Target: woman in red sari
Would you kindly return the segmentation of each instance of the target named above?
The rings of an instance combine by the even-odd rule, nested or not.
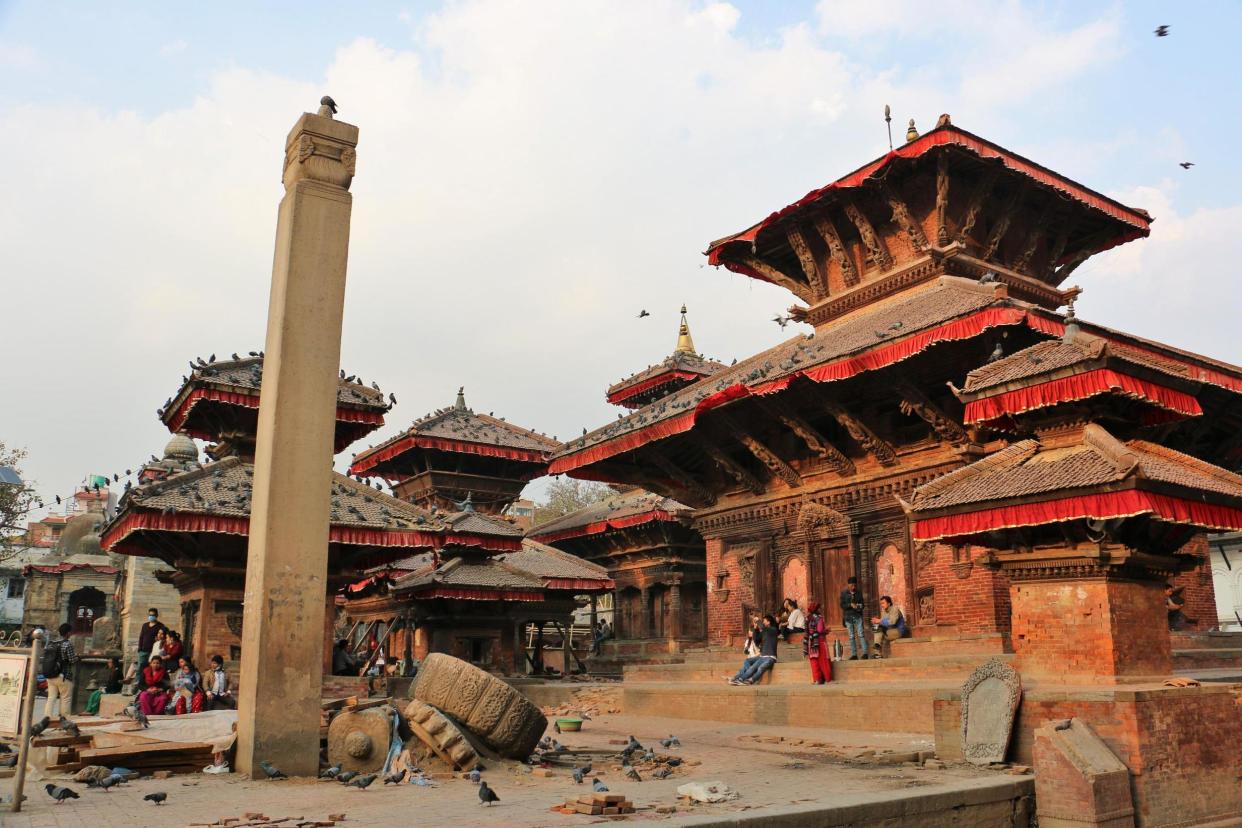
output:
[[[810,664],[812,679],[815,684],[824,684],[832,681],[832,672],[827,647],[826,625],[819,611],[819,602],[811,601],[808,605],[805,636],[803,640],[803,648]]]
[[[143,678],[145,689],[138,695],[138,705],[141,711],[148,716],[155,715],[163,715],[169,699],[168,685],[168,674],[159,656],[152,656],[148,665],[143,670]]]

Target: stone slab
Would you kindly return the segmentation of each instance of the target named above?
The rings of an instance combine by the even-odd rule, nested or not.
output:
[[[967,761],[977,765],[983,765],[1005,761],[1022,690],[1020,676],[1012,667],[998,659],[992,659],[975,670],[963,685],[961,699],[961,729],[963,754]]]

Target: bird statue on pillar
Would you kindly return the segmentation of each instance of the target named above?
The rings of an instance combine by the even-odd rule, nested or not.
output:
[[[324,117],[333,118],[337,111],[337,106],[334,100],[330,96],[324,95],[320,101],[320,106],[317,114]]]

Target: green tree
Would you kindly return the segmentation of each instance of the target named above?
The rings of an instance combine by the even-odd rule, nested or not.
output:
[[[6,483],[0,480],[0,561],[17,553],[19,543],[24,537],[27,529],[25,522],[27,515],[37,506],[42,506],[41,500],[32,485],[23,479],[21,483]],[[21,465],[27,456],[25,449],[10,448],[0,440],[0,467],[7,467],[20,478],[22,477]]]
[[[547,496],[543,501],[536,504],[535,513],[535,526],[568,514],[584,506],[607,499],[617,493],[606,484],[580,480],[567,477],[559,477],[551,481],[547,489]]]

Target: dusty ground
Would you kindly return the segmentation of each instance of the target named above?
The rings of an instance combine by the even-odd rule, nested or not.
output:
[[[596,773],[614,792],[626,794],[642,809],[626,821],[678,825],[708,814],[737,816],[801,808],[817,802],[837,805],[862,802],[916,789],[928,791],[973,787],[998,782],[998,772],[961,766],[939,769],[900,761],[918,752],[931,753],[931,743],[925,736],[749,726],[606,714],[586,723],[582,734],[564,734],[560,740],[569,748],[620,750],[609,742],[632,734],[646,745],[673,733],[681,739],[681,749],[655,750],[701,764],[678,768],[668,780],[628,781],[613,765],[596,762]],[[172,828],[258,811],[270,817],[326,818],[329,813],[346,813],[345,826],[507,826],[533,828],[601,822],[604,818],[554,813],[548,809],[590,788],[574,784],[567,771],[554,770],[552,778],[538,778],[520,765],[490,768],[485,776],[502,801],[488,808],[480,805],[474,784],[458,779],[442,781],[437,788],[379,786],[362,791],[320,781],[250,781],[233,774],[222,776],[197,775],[161,780],[143,779],[106,793],[75,785],[82,797],[59,805],[46,796],[42,781],[28,785],[26,807],[20,814],[0,813],[0,823],[7,828],[137,828],[145,825]],[[689,806],[679,803],[675,789],[688,781],[722,781],[740,792],[740,799],[722,804]],[[167,791],[168,803],[159,807],[141,799],[153,791]],[[655,807],[675,805],[678,813],[658,814]],[[11,781],[2,780],[0,791],[11,793]]]

